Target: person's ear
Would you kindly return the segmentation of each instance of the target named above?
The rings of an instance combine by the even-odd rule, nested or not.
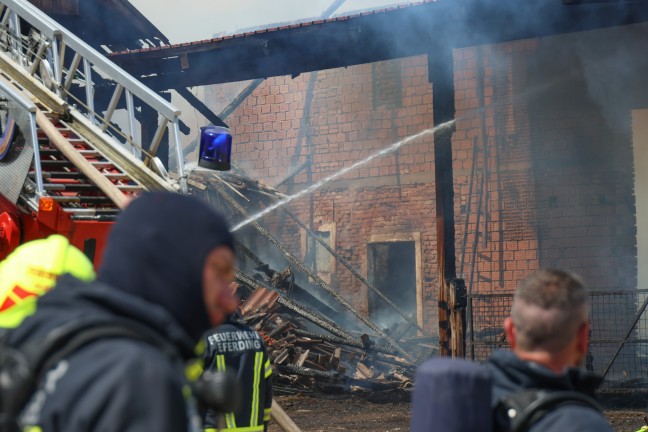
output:
[[[517,330],[515,326],[511,317],[507,317],[504,322],[504,329],[507,340],[511,349],[515,349],[516,345]]]
[[[586,355],[589,348],[589,344],[590,324],[589,320],[579,326],[577,336],[577,350],[582,356]]]

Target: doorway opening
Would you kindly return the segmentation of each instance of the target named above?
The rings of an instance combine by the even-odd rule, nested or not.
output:
[[[415,241],[390,241],[390,242],[368,243],[368,271],[369,281],[386,297],[390,300],[402,311],[415,320],[417,319],[417,290],[416,247]],[[395,324],[405,322],[404,318],[372,291],[368,291],[368,309],[370,319],[378,325],[384,328],[389,328]]]

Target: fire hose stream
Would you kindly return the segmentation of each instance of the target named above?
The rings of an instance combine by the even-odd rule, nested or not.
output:
[[[276,239],[255,220],[249,220],[260,234],[270,241],[279,250],[301,271],[312,279],[316,285],[317,285],[337,300],[343,306],[355,315],[358,319],[375,332],[386,340],[388,344],[398,351],[407,359],[411,362],[415,362],[412,356],[392,338],[383,331],[374,323],[360,313],[350,304],[343,298],[333,290],[316,274],[311,271],[296,257],[291,253]],[[248,213],[233,197],[228,194],[220,184],[215,185],[217,192],[240,213],[244,218],[249,219]]]

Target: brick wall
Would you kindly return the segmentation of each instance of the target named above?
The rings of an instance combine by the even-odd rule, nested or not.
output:
[[[573,35],[456,50],[454,54],[457,120],[453,142],[457,268],[475,292],[512,291],[518,280],[536,268],[550,266],[563,267],[580,272],[593,289],[635,288],[636,282],[636,259],[630,135],[627,126],[611,127],[600,105],[587,94],[587,73],[567,52],[564,58],[556,58],[556,47],[571,45]],[[291,194],[326,177],[403,138],[432,126],[432,85],[428,82],[427,59],[423,56],[267,80],[227,119],[235,136],[234,162],[251,176],[275,185],[308,159],[313,163],[280,190]],[[421,241],[424,324],[430,330],[436,329],[436,257],[434,207],[433,141],[428,135],[390,155],[378,158],[330,183],[311,196],[294,201],[289,207],[316,230],[320,224],[336,224],[336,250],[366,275],[367,245],[373,236],[395,233],[420,233]],[[366,289],[338,264],[333,285],[362,312],[367,310]],[[264,220],[298,256],[303,254],[298,227],[276,213]],[[502,317],[495,314],[485,319],[485,326],[500,327]],[[207,98],[218,99],[220,86],[213,86]],[[400,81],[399,92],[389,85]]]
[[[262,179],[269,184],[276,184],[307,160],[312,160],[312,165],[294,178],[294,184],[285,186],[280,190],[295,192],[336,172],[406,137],[432,126],[432,85],[428,82],[427,61],[424,56],[399,60],[303,74],[295,78],[281,77],[267,79],[236,111],[228,120],[235,137],[235,163],[251,176]],[[398,233],[417,233],[421,235],[422,272],[424,323],[433,331],[436,325],[435,238],[432,137],[426,136],[400,149],[396,152],[374,160],[343,176],[321,189],[312,196],[294,201],[289,208],[316,230],[320,224],[334,223],[336,227],[336,251],[366,276],[367,260],[367,244],[371,236]],[[367,289],[342,266],[337,264],[333,286],[359,310],[367,312]],[[264,220],[272,231],[281,233],[281,238],[295,254],[303,256],[299,228],[278,213]],[[219,85],[210,88],[207,100],[218,99]],[[374,88],[374,78],[380,77],[380,88]],[[401,84],[398,89],[392,88],[396,76]],[[381,92],[390,89],[388,99]],[[310,85],[312,89],[312,98],[308,98]]]

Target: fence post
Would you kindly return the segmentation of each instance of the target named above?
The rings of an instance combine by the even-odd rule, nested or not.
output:
[[[450,345],[452,357],[459,358],[465,357],[466,347],[466,320],[467,292],[464,279],[455,278],[450,281],[449,288],[449,292],[450,328]]]

